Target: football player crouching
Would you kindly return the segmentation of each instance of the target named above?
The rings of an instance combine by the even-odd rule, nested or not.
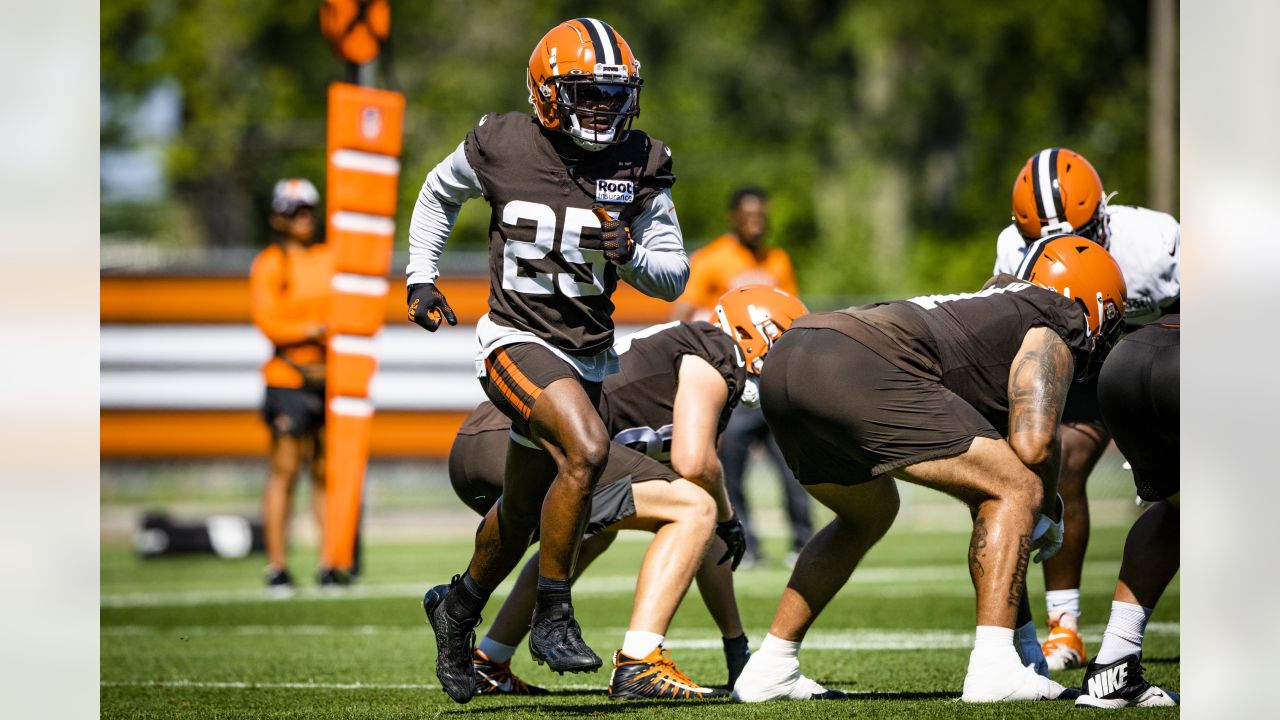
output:
[[[1069,232],[1089,239],[1107,248],[1125,276],[1126,294],[1125,325],[1133,329],[1156,319],[1163,312],[1177,312],[1180,294],[1180,234],[1178,221],[1167,214],[1145,208],[1111,205],[1098,173],[1085,157],[1067,148],[1043,148],[1026,161],[1016,178],[1012,192],[1012,223],[999,234],[994,273],[1014,273],[1036,241],[1047,236]],[[1079,632],[1081,579],[1090,526],[1086,482],[1110,440],[1098,407],[1097,376],[1077,385],[1069,394],[1059,429],[1062,452],[1059,485],[1067,517],[1062,550],[1044,565],[1049,633],[1041,648],[1049,671],[1080,667],[1088,661],[1086,649]],[[1034,625],[1017,629],[1019,647],[1035,641]]]
[[[722,636],[730,689],[750,655],[734,595],[732,573],[746,548],[741,526],[732,513],[714,446],[738,400],[756,401],[755,375],[772,342],[806,309],[797,299],[771,288],[743,288],[727,294],[720,306],[720,328],[704,322],[676,322],[653,326],[617,341],[621,370],[607,379],[600,409],[613,440],[604,474],[592,497],[592,505],[575,577],[606,550],[619,529],[638,529],[654,533],[638,575],[632,617],[620,649],[615,652],[608,694],[611,699],[695,699],[725,696],[726,691],[700,686],[680,671],[662,645],[671,619],[693,579]],[[486,402],[464,422],[450,454],[449,473],[458,496],[477,513],[494,515],[503,501],[503,452],[511,423]],[[526,566],[501,611],[475,651],[474,666],[479,679],[476,694],[540,694],[546,691],[523,681],[510,670],[511,658],[528,628],[537,568],[536,555]]]
[[[1056,495],[1058,418],[1073,378],[1091,373],[1107,353],[1121,326],[1126,290],[1118,267],[1102,247],[1081,237],[1061,236],[1036,243],[1016,276],[998,275],[976,293],[926,296],[811,315],[798,321],[772,350],[760,378],[763,413],[798,480],[837,517],[805,546],[780,600],[769,632],[734,686],[733,698],[746,702],[843,698],[800,673],[798,651],[808,629],[896,517],[899,501],[895,478],[947,493],[970,506],[974,521],[968,560],[977,600],[977,626],[961,697],[968,702],[1057,699],[1075,694],[1024,664],[1014,644],[1014,627],[1024,594],[1027,561],[1047,559],[1061,543],[1061,505]]]

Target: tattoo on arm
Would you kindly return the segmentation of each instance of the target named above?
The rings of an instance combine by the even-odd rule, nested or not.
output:
[[[984,517],[977,517],[974,521],[974,526],[969,551],[968,560],[972,578],[976,580],[984,576],[985,570],[979,557],[981,551],[987,547],[987,537],[988,533]]]
[[[1045,329],[1041,334],[1042,341],[1020,352],[1011,374],[1009,383],[1010,433],[1055,433],[1073,374],[1073,359],[1065,343],[1054,333]]]

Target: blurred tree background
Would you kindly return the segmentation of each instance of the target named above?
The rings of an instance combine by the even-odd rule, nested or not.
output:
[[[1008,222],[1011,183],[1024,160],[1042,146],[1067,145],[1089,157],[1120,204],[1149,205],[1149,0],[1044,3],[900,0],[831,1],[582,3],[559,0],[393,0],[392,77],[408,101],[397,247],[406,247],[408,218],[424,175],[459,143],[483,112],[529,110],[523,70],[536,39],[560,20],[587,15],[611,22],[643,62],[642,115],[635,125],[672,145],[678,181],[674,191],[688,247],[697,248],[726,229],[726,198],[740,184],[760,185],[772,193],[770,239],[793,253],[804,293],[835,300],[972,289],[988,275],[997,234]],[[260,247],[266,240],[267,198],[272,182],[285,175],[308,175],[323,187],[326,85],[345,74],[318,31],[318,0],[114,0],[101,6],[101,63],[104,243],[128,241],[185,247]],[[450,245],[478,247],[485,240],[489,208],[479,201],[465,207]],[[161,170],[150,189],[118,191],[137,157],[150,157]],[[176,121],[143,123],[159,97],[175,109]]]

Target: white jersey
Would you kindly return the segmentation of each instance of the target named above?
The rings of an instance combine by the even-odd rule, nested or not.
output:
[[[1144,324],[1157,318],[1180,298],[1180,229],[1178,221],[1168,214],[1143,208],[1116,205],[1108,207],[1111,237],[1109,250],[1124,274],[1127,291],[1126,323]],[[1029,247],[1012,223],[1002,231],[997,240],[997,252],[994,274],[1004,273],[1015,274]]]

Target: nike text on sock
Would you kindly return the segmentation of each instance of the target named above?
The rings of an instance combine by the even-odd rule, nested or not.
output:
[[[479,643],[477,647],[486,657],[495,662],[508,662],[513,656],[517,647],[513,645],[507,645],[494,640],[488,636],[484,636]]]
[[[1146,625],[1152,613],[1152,609],[1129,603],[1113,601],[1111,612],[1101,646],[1094,660],[1097,664],[1105,665],[1115,662],[1129,655],[1137,655],[1141,653],[1142,643]]]
[[[643,631],[633,631],[629,630],[625,633],[622,654],[634,659],[641,659],[646,657],[660,646],[664,638],[664,635]]]

